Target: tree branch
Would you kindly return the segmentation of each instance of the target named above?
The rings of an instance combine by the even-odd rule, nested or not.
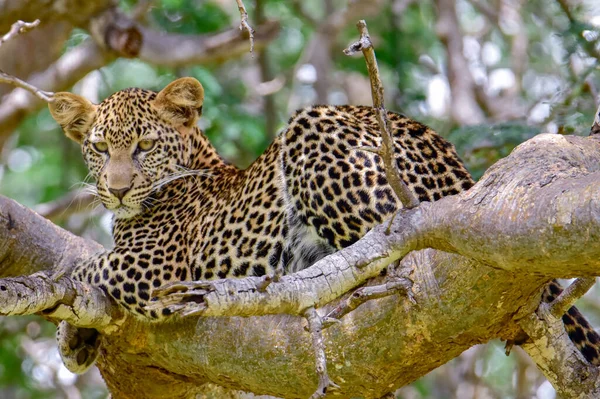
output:
[[[525,317],[518,323],[529,337],[528,341],[521,345],[524,350],[535,362],[538,367],[554,387],[561,398],[595,398],[600,397],[600,368],[587,362],[581,353],[573,344],[565,331],[561,318],[553,315],[548,304],[542,303],[537,311]]]
[[[43,101],[48,102],[52,102],[54,93],[41,90],[16,77],[10,75],[0,70],[0,83],[8,84],[28,91],[33,94],[38,98]]]
[[[595,276],[590,278],[583,278],[577,279],[562,292],[549,306],[549,310],[552,315],[557,318],[561,318],[575,303],[582,296],[589,291],[596,281]]]
[[[362,287],[356,290],[327,314],[326,319],[330,325],[339,322],[340,319],[361,305],[371,300],[385,297],[396,294],[401,294],[409,298],[413,304],[416,304],[410,290],[413,282],[405,278],[397,278],[380,285]]]
[[[45,92],[16,77],[10,75],[0,70],[0,83],[6,83],[27,90],[42,100],[47,102],[51,102],[53,93]],[[40,21],[39,19],[31,23],[27,23],[23,21],[18,21],[13,24],[9,32],[0,38],[0,46],[6,42],[19,34],[27,32],[39,25]]]
[[[470,71],[469,66],[463,52],[463,37],[460,31],[460,25],[456,13],[456,0],[436,0],[438,18],[436,24],[436,31],[439,38],[446,50],[447,74],[448,81],[451,91],[450,117],[460,125],[471,125],[482,123],[485,119],[484,114],[477,102],[476,96],[475,83]]]
[[[400,267],[414,282],[412,289],[416,305],[407,298],[389,297],[366,302],[322,333],[331,377],[340,384],[340,396],[378,397],[417,378],[475,344],[495,338],[512,339],[522,330],[515,320],[523,320],[538,307],[541,288],[550,278],[595,275],[600,268],[600,140],[593,138],[541,135],[519,146],[509,157],[499,162],[468,192],[401,212],[392,225],[394,235],[385,235],[381,225],[354,245],[324,259],[308,269],[270,284],[260,293],[251,279],[214,281],[194,298],[206,304],[204,315],[252,315],[281,312],[296,314],[312,305],[326,303],[365,280],[410,249],[433,247],[462,254],[466,257],[433,250],[413,251],[402,259]],[[98,365],[114,395],[156,398],[168,385],[174,397],[195,393],[208,381],[231,388],[284,397],[307,397],[315,390],[314,356],[309,335],[303,330],[303,317],[279,315],[258,317],[182,318],[174,316],[172,322],[149,324],[127,317],[121,327],[103,336],[103,350]],[[71,246],[72,237],[50,233],[60,229],[7,199],[0,198],[0,224],[10,228],[0,229],[0,269],[7,271],[18,256],[29,256],[30,270],[53,258],[56,263],[65,263],[63,248],[85,259],[79,248]],[[430,266],[443,297],[441,301],[415,269]],[[548,366],[557,357],[542,359],[551,352],[545,351],[535,359],[552,382],[559,383]],[[568,357],[574,370],[585,371],[580,357]],[[574,348],[567,342],[553,350],[564,353]],[[542,336],[522,326],[535,341],[543,342]],[[326,312],[338,304],[334,302],[323,307]]]
[[[377,152],[383,159],[386,178],[398,198],[405,208],[409,209],[417,206],[420,202],[411,191],[401,177],[396,162],[394,143],[388,130],[387,112],[384,105],[384,89],[381,80],[373,46],[370,39],[366,23],[364,20],[360,20],[356,25],[360,35],[359,41],[352,44],[343,52],[347,55],[351,55],[361,50],[366,62],[371,85],[371,91],[373,102],[373,107],[376,113],[382,138],[382,142]]]
[[[319,399],[325,397],[326,394],[339,389],[339,386],[336,384],[329,378],[327,370],[327,361],[325,353],[325,345],[324,345],[322,332],[323,326],[323,321],[314,307],[311,307],[306,310],[304,315],[308,323],[308,329],[311,335],[312,343],[315,356],[316,370],[319,377],[319,381],[317,389],[309,399]]]
[[[21,205],[9,199],[0,195],[0,276],[4,277],[31,274],[44,270],[63,271],[67,273],[79,262],[102,250],[102,246],[98,243],[75,236],[55,225]]]

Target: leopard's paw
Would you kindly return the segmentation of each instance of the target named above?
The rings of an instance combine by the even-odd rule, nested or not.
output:
[[[67,369],[76,374],[81,374],[88,370],[94,363],[98,355],[101,341],[101,337],[97,330],[86,328],[80,328],[74,327],[63,320],[58,326],[57,331],[57,337],[59,352],[62,359]]]

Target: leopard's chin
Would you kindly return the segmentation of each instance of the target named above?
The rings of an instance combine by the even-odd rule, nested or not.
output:
[[[140,207],[133,207],[125,205],[121,205],[118,207],[110,210],[114,213],[116,219],[128,219],[134,217],[138,215],[142,212],[142,208]]]

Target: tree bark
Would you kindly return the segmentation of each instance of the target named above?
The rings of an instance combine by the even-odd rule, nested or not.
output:
[[[268,286],[266,292],[221,292],[220,299],[236,305],[206,314],[241,315],[273,313],[269,300],[282,300],[285,285],[293,281],[308,281],[301,296],[287,290],[290,307],[278,308],[292,314],[243,317],[174,317],[171,322],[148,324],[132,318],[121,320],[122,326],[104,331],[104,342],[98,366],[115,398],[142,397],[194,397],[208,382],[232,389],[289,398],[309,397],[317,383],[310,335],[305,330],[306,321],[296,314],[309,303],[321,305],[339,295],[335,288],[359,285],[391,261],[403,257],[399,269],[410,273],[416,305],[405,297],[396,295],[367,302],[324,331],[329,373],[334,382],[341,386],[340,395],[377,398],[409,383],[460,354],[469,347],[495,338],[514,339],[524,329],[532,335],[532,342],[525,347],[549,379],[566,398],[595,397],[600,380],[562,333],[560,345],[548,347],[553,338],[550,319],[542,310],[534,313],[539,303],[541,289],[550,278],[597,275],[600,268],[600,161],[600,139],[541,135],[519,146],[509,157],[499,162],[470,191],[400,213],[392,224],[393,235],[385,236],[385,224],[376,228],[356,244],[326,258],[310,268]],[[98,246],[75,238],[5,198],[0,198],[0,225],[11,228],[0,229],[0,271],[13,275],[17,266],[28,265],[27,272],[49,268],[66,268]],[[215,283],[239,288],[253,281],[243,279]],[[570,384],[561,375],[577,381],[585,374],[588,384]],[[372,255],[357,252],[366,241],[372,249]],[[335,305],[336,301],[320,308],[322,314]],[[365,266],[365,256],[377,262]],[[351,283],[338,282],[344,279],[356,279]],[[568,370],[562,360],[569,359]],[[6,291],[8,298],[16,292]],[[32,243],[21,245],[22,239]]]

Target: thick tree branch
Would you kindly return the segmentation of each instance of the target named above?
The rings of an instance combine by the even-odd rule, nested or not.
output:
[[[427,245],[439,249],[459,253],[514,272],[523,273],[538,273],[563,278],[582,276],[595,276],[600,274],[600,192],[600,168],[594,152],[600,150],[600,140],[593,137],[583,139],[579,137],[542,134],[518,146],[510,156],[501,160],[491,167],[475,186],[482,187],[502,187],[511,186],[512,190],[472,190],[443,200],[442,205],[433,207],[423,228],[430,231],[426,234]],[[483,219],[480,212],[488,215]]]
[[[432,268],[438,287],[434,293],[418,272],[409,275],[416,306],[408,298],[388,297],[363,304],[323,332],[330,377],[340,385],[340,396],[378,397],[417,378],[475,344],[497,338],[512,339],[522,328],[537,342],[543,339],[521,322],[538,307],[541,288],[549,278],[594,275],[600,270],[600,146],[599,139],[541,135],[518,147],[508,158],[498,163],[468,192],[401,212],[391,226],[395,232],[387,237],[380,226],[354,245],[328,257],[308,269],[270,284],[263,292],[255,291],[252,279],[213,282],[211,286],[197,287],[195,299],[205,302],[205,315],[251,315],[280,312],[292,313],[329,302],[412,249],[430,246],[463,254],[470,258],[432,250],[414,251],[403,258],[399,270],[410,272],[426,266]],[[157,397],[167,383],[175,398],[197,392],[207,381],[227,387],[283,397],[306,398],[314,391],[316,377],[310,336],[303,328],[303,317],[278,315],[257,317],[174,318],[170,323],[147,324],[128,317],[122,327],[104,335],[99,367],[115,396]],[[18,245],[49,223],[25,210],[6,209],[12,202],[0,198],[0,224],[11,225],[11,229],[0,229],[0,241]],[[0,265],[9,270],[12,252],[22,250],[34,264],[44,247],[51,258],[61,260],[63,246],[58,239],[52,246],[1,247],[5,258]],[[554,357],[545,362],[532,354],[553,383],[561,383],[550,375]],[[564,353],[575,349],[567,340],[554,350]],[[570,358],[574,369],[586,371],[581,358]],[[39,235],[38,240],[54,239],[55,235]],[[326,312],[336,306],[335,302],[323,307]],[[31,220],[43,226],[28,228]],[[361,246],[372,242],[371,249]]]
[[[16,202],[0,195],[0,276],[5,277],[31,274],[44,270],[62,271],[66,273],[76,264],[83,259],[87,258],[103,249],[98,243],[75,236],[52,223]]]

